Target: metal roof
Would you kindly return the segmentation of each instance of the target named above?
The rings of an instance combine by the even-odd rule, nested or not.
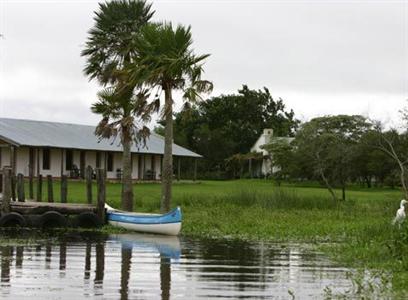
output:
[[[19,146],[48,147],[88,150],[111,151],[122,152],[122,147],[117,139],[116,141],[103,139],[99,140],[94,134],[95,126],[41,121],[4,118],[0,118],[0,139],[4,140],[5,142]],[[164,138],[152,132],[150,136],[146,141],[146,146],[133,144],[132,149],[133,153],[163,154],[164,150]],[[173,155],[179,156],[196,157],[202,156],[173,143]]]

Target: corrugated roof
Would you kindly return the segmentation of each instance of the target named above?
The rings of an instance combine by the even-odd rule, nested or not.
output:
[[[115,151],[122,151],[122,147],[119,142],[119,138],[115,141],[111,140],[99,140],[94,134],[95,126],[52,122],[17,119],[4,118],[0,118],[0,138],[7,142],[22,146],[48,147],[63,148],[86,150]],[[162,136],[152,133],[146,142],[146,146],[140,145],[133,145],[132,152],[137,153],[163,154],[164,150],[164,139]],[[201,157],[200,155],[193,152],[180,146],[173,144],[173,155],[179,156],[196,157]]]

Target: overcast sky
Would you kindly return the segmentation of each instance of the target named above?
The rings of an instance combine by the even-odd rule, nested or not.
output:
[[[205,77],[213,81],[215,89],[212,96],[235,92],[244,84],[257,89],[265,86],[269,88],[273,96],[283,98],[288,108],[293,108],[297,117],[303,120],[327,114],[360,114],[397,124],[399,116],[398,111],[405,105],[408,98],[408,1],[237,1],[164,1],[152,1],[156,20],[167,20],[192,26],[194,45],[197,53],[211,53],[205,68]],[[90,112],[89,106],[96,100],[97,83],[88,81],[82,72],[85,60],[79,56],[89,31],[93,24],[93,13],[98,7],[98,1],[17,1],[0,0],[0,96],[0,117],[7,117],[94,124],[98,121],[98,117]]]

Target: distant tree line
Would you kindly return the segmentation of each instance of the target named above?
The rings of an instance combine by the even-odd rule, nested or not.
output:
[[[199,166],[199,176],[203,179],[228,179],[249,176],[250,161],[261,161],[266,158],[260,153],[252,153],[250,150],[265,128],[273,128],[273,137],[292,137],[292,139],[272,138],[271,143],[263,146],[271,155],[265,159],[269,159],[276,172],[268,171],[264,175],[279,181],[318,181],[327,188],[333,198],[337,200],[338,196],[333,189],[338,188],[342,189],[341,199],[346,199],[346,187],[351,184],[356,184],[370,188],[374,186],[401,187],[408,198],[408,131],[399,131],[395,129],[384,129],[380,122],[370,120],[360,115],[339,115],[318,117],[302,124],[295,117],[294,111],[287,109],[282,99],[274,99],[267,88],[254,90],[245,85],[236,93],[217,96],[204,101],[184,106],[182,110],[174,115],[174,142],[202,155]],[[160,126],[155,128],[156,133],[162,134],[164,129]],[[408,122],[408,112],[403,110],[403,119]],[[187,172],[190,165],[184,164],[182,168]]]
[[[291,142],[280,139],[274,140],[264,148],[271,153],[272,165],[277,166],[279,170],[272,175],[278,182],[282,180],[300,181],[305,180],[317,180],[327,188],[334,200],[338,199],[333,190],[336,187],[342,189],[342,200],[346,199],[346,185],[351,184],[358,184],[368,187],[386,185],[392,187],[401,186],[407,198],[408,166],[408,131],[400,132],[394,129],[385,130],[379,122],[371,121],[361,115],[339,115],[335,116],[327,116],[315,118],[301,125],[294,138]]]

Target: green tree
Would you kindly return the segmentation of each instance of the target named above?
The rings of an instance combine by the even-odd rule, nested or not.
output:
[[[293,110],[287,110],[282,99],[274,99],[267,88],[260,90],[253,90],[245,85],[236,93],[228,95],[221,95],[199,103],[176,114],[175,123],[175,141],[179,144],[191,149],[203,155],[205,159],[200,161],[200,173],[215,174],[220,170],[226,170],[226,159],[238,153],[248,153],[265,128],[272,128],[275,136],[293,136],[299,123],[295,118]],[[233,172],[226,174],[231,176]]]
[[[204,60],[210,55],[196,55],[192,48],[192,39],[191,28],[178,25],[175,29],[170,22],[160,24],[150,24],[143,27],[141,36],[137,40],[138,59],[133,66],[133,78],[137,84],[145,84],[152,88],[156,87],[164,91],[164,103],[162,113],[165,129],[165,144],[163,161],[162,180],[162,189],[161,212],[170,210],[172,190],[173,164],[172,152],[173,136],[173,105],[174,103],[172,94],[174,90],[181,90],[185,101],[194,103],[200,99],[200,93],[206,93],[212,91],[212,83],[201,79]],[[156,103],[161,98],[156,98]]]
[[[323,181],[334,200],[338,199],[333,189],[334,185],[339,185],[342,189],[342,199],[345,200],[345,190],[347,181],[352,175],[354,156],[354,147],[360,142],[362,135],[369,131],[372,126],[364,117],[357,115],[352,116],[344,115],[339,115],[335,116],[328,116],[316,118],[302,125],[300,129],[297,133],[294,142],[294,146],[296,150],[298,159],[302,160],[302,164],[313,170],[314,174]]]
[[[134,42],[142,27],[148,23],[154,13],[151,9],[151,5],[144,1],[124,0],[119,0],[99,4],[99,10],[95,12],[94,25],[89,32],[85,47],[81,55],[86,57],[85,73],[91,80],[96,79],[104,87],[112,85],[99,94],[99,100],[92,107],[92,111],[103,116],[95,131],[96,135],[102,138],[111,138],[120,135],[120,141],[123,146],[123,157],[122,161],[123,167],[122,190],[122,208],[129,211],[133,210],[133,193],[131,173],[131,147],[133,142],[137,142],[141,136],[146,136],[148,132],[146,127],[133,125],[139,117],[145,120],[149,119],[149,114],[143,111],[153,107],[143,107],[146,102],[146,89],[140,89],[135,93],[137,86],[130,78],[128,71],[129,65],[133,63],[138,54]]]

